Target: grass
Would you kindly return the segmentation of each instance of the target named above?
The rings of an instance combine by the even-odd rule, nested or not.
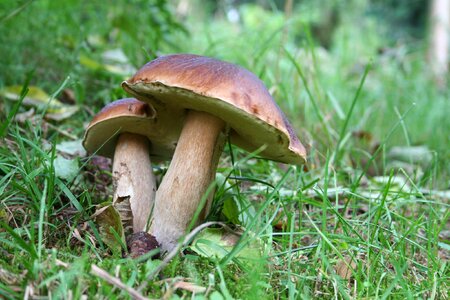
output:
[[[2,98],[0,106],[0,298],[130,298],[130,291],[109,280],[116,278],[129,287],[150,298],[241,299],[332,299],[389,299],[408,298],[449,299],[449,185],[448,118],[450,89],[440,90],[433,84],[425,62],[426,40],[408,36],[394,42],[380,16],[369,14],[369,1],[351,1],[344,9],[341,1],[335,1],[341,19],[334,29],[330,49],[323,50],[312,31],[317,22],[324,19],[319,1],[296,5],[290,19],[271,0],[265,9],[249,4],[240,7],[241,23],[231,23],[220,10],[213,18],[210,3],[185,15],[175,13],[175,5],[161,1],[136,1],[108,6],[102,1],[91,1],[87,4],[76,1],[6,1],[0,2],[0,89],[20,85],[19,102]],[[213,56],[242,65],[261,77],[309,150],[308,170],[277,164],[231,146],[226,149],[219,165],[217,190],[209,220],[225,222],[241,233],[239,241],[221,257],[199,255],[193,244],[170,262],[154,280],[146,280],[162,261],[158,260],[132,260],[110,252],[101,240],[99,231],[92,217],[96,205],[108,199],[112,192],[108,161],[99,161],[62,146],[64,142],[81,139],[86,124],[103,105],[124,95],[119,83],[132,74],[126,67],[138,68],[158,54],[188,52]],[[30,111],[24,100],[31,86],[37,86],[69,105],[80,108],[72,117],[58,122],[44,117],[50,103]],[[107,60],[103,54],[110,49],[121,49],[128,59],[127,66]],[[249,259],[239,256],[256,244],[258,254]],[[101,276],[92,270],[92,264],[102,268],[110,277]],[[167,166],[161,164],[154,169],[161,176]],[[217,247],[215,240],[204,238],[201,242]],[[411,153],[411,146],[422,146],[418,152]],[[71,163],[61,167],[63,158]]]

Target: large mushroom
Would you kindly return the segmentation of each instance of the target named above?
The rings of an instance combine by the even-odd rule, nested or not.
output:
[[[182,121],[183,125],[175,152],[167,172],[160,185],[156,194],[153,220],[150,231],[161,245],[163,251],[169,251],[175,247],[180,237],[184,235],[204,195],[214,179],[218,161],[228,134],[234,144],[249,151],[263,149],[260,154],[269,159],[291,164],[301,164],[305,162],[306,152],[283,113],[273,99],[261,80],[247,70],[236,65],[211,58],[188,54],[178,54],[160,57],[150,62],[143,67],[130,79],[122,83],[122,87],[129,93],[140,100],[151,104],[155,111],[155,119],[162,127],[173,126]]]
[[[134,233],[146,231],[154,201],[156,189],[155,177],[152,171],[151,156],[155,160],[165,160],[171,157],[175,147],[173,140],[177,140],[170,130],[163,130],[156,125],[154,120],[155,112],[149,104],[130,98],[115,101],[104,107],[92,120],[86,130],[83,145],[90,153],[94,153],[108,157],[113,157],[113,180],[114,190],[113,203],[118,209],[125,227]],[[177,136],[179,131],[175,131]]]

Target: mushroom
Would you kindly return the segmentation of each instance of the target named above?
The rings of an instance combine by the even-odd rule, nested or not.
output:
[[[174,155],[167,172],[160,185],[156,194],[153,220],[150,231],[161,245],[162,251],[169,251],[175,247],[180,237],[184,235],[204,195],[214,179],[219,158],[228,135],[234,144],[249,151],[261,150],[260,154],[269,159],[291,164],[303,164],[306,159],[306,152],[283,113],[273,99],[261,80],[247,70],[236,65],[211,58],[188,54],[177,54],[160,57],[146,64],[130,79],[121,84],[124,89],[139,100],[150,103],[155,110],[155,118],[161,126],[177,126],[182,121],[182,128]],[[210,205],[212,195],[209,196],[204,213],[196,222],[201,222]]]
[[[132,229],[133,233],[146,231],[151,211],[153,207],[156,189],[155,177],[152,171],[150,153],[155,160],[164,160],[172,155],[174,148],[172,135],[165,130],[160,130],[154,121],[155,112],[149,104],[130,98],[115,101],[104,107],[92,120],[86,130],[83,145],[89,153],[95,153],[108,157],[113,157],[113,175],[114,189],[113,204],[119,211],[125,229]]]

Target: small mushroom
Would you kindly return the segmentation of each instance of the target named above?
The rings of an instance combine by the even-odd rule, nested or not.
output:
[[[177,146],[168,170],[159,187],[155,199],[154,218],[150,231],[161,245],[163,251],[169,251],[175,247],[180,237],[184,235],[204,195],[214,179],[219,158],[228,134],[233,143],[249,151],[254,151],[264,147],[260,154],[269,159],[291,164],[301,164],[305,162],[306,152],[283,113],[277,105],[260,79],[247,70],[236,65],[211,58],[187,54],[178,54],[161,57],[146,64],[130,79],[122,83],[122,87],[129,93],[140,100],[151,104],[156,112],[155,117],[160,126],[182,126]],[[210,195],[205,211],[209,208],[212,194]],[[199,222],[205,217],[201,216]]]
[[[155,179],[152,169],[150,155],[156,160],[164,160],[172,156],[174,149],[170,132],[161,130],[154,122],[155,112],[149,104],[134,99],[128,98],[115,101],[107,105],[95,116],[86,129],[83,145],[89,153],[95,153],[108,157],[113,157],[113,179],[115,191],[113,198],[113,202],[120,214],[126,230],[131,228],[134,233],[146,230],[150,214],[153,207],[156,189]]]

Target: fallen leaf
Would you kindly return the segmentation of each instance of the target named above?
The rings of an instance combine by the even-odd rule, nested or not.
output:
[[[99,230],[99,232],[101,239],[111,250],[115,255],[121,255],[122,251],[122,247],[126,244],[125,239],[124,232],[122,224],[119,213],[114,207],[111,202],[105,202],[98,205],[96,211],[92,217],[94,218]]]
[[[67,106],[67,105],[62,107],[56,108],[54,108],[47,112],[45,115],[46,118],[49,119],[56,121],[60,121],[68,118],[78,111],[78,107],[74,106]]]
[[[103,70],[104,68],[102,64],[93,59],[92,59],[85,55],[80,55],[79,60],[80,64],[94,71]]]
[[[91,58],[86,55],[81,55],[79,58],[80,64],[94,71],[104,71],[121,76],[128,76],[137,70],[130,64],[128,59],[122,49],[112,49],[106,51],[102,53],[100,61],[95,60]]]
[[[351,257],[347,257],[343,259],[345,260],[340,259],[336,264],[334,268],[335,268],[336,273],[342,278],[346,280],[350,280],[352,276],[353,271],[357,270],[356,269],[356,263]]]
[[[188,291],[194,293],[202,293],[206,292],[207,289],[206,288],[189,282],[179,281],[174,284],[174,288],[176,289],[180,289]]]
[[[83,157],[86,156],[86,151],[82,145],[82,140],[76,140],[74,141],[65,141],[60,143],[56,145],[56,149],[63,154],[65,154],[71,156]]]
[[[413,164],[417,164],[423,167],[428,166],[431,162],[433,158],[432,151],[426,146],[399,146],[395,147],[392,147],[389,151],[387,155],[388,158],[393,161],[399,161],[408,163]]]
[[[78,111],[78,107],[71,105],[66,105],[61,102],[57,99],[53,98],[40,88],[35,86],[28,86],[28,92],[23,101],[23,104],[26,105],[41,109],[45,109],[45,117],[52,120],[59,121],[65,119],[69,117]],[[0,95],[10,100],[16,101],[20,99],[20,95],[22,90],[22,86],[9,86],[0,90]]]
[[[67,159],[61,156],[57,156],[54,162],[55,175],[60,178],[70,181],[78,175],[79,171],[78,159]]]
[[[190,246],[191,250],[200,255],[206,257],[215,257],[222,259],[226,255],[233,250],[240,240],[240,236],[220,228],[208,228],[199,233]],[[240,250],[236,255],[236,257],[244,259],[255,259],[261,257],[261,249],[259,241],[255,239]]]
[[[90,34],[92,35],[88,35],[87,40],[88,44],[93,47],[102,47],[106,45],[107,43],[107,42],[104,37],[98,34]]]
[[[14,120],[20,123],[24,123],[26,121],[31,119],[35,114],[35,109],[33,108],[30,109],[22,113],[19,113],[15,115]]]
[[[76,100],[75,93],[72,89],[67,89],[67,88],[63,90],[61,94],[61,102],[69,104],[76,104]]]
[[[407,179],[402,176],[398,175],[394,176],[375,176],[371,178],[370,182],[373,186],[381,188],[384,188],[388,183],[390,184],[389,189],[391,191],[400,191],[409,192],[412,190],[407,180]]]

